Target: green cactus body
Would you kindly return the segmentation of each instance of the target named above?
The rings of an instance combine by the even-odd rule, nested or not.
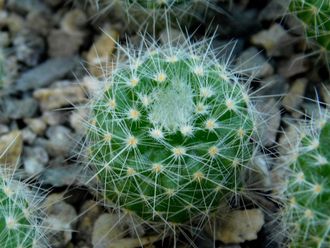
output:
[[[37,226],[38,218],[34,215],[40,208],[40,198],[29,190],[25,184],[7,177],[1,168],[0,185],[0,247],[13,248],[25,248],[42,247],[40,227]]]
[[[295,162],[291,165],[292,172],[288,180],[287,195],[289,202],[287,212],[287,221],[289,225],[291,241],[290,247],[299,248],[308,247],[312,248],[316,247],[321,248],[329,247],[330,243],[330,158],[330,124],[329,120],[325,118],[321,118],[308,126],[308,128],[304,128],[301,135],[297,151],[294,155]]]
[[[191,46],[187,48],[161,48],[149,51],[137,57],[130,57],[127,63],[112,72],[112,76],[101,95],[91,103],[91,118],[88,122],[89,154],[89,163],[93,164],[98,180],[104,190],[103,195],[122,210],[127,210],[136,214],[146,221],[177,223],[183,223],[201,215],[205,216],[218,208],[219,204],[225,197],[235,195],[240,187],[240,176],[246,162],[252,157],[253,149],[250,141],[254,125],[252,106],[245,88],[239,83],[239,79],[222,64],[218,63],[214,55],[203,53],[201,48]],[[127,50],[126,54],[135,54]]]
[[[307,34],[310,37],[314,39],[326,50],[330,51],[330,1],[326,0],[292,0],[290,6],[290,10],[297,15],[298,18],[302,20],[306,28]]]

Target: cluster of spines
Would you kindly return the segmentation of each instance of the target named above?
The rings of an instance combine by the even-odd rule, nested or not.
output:
[[[42,216],[41,204],[43,199],[40,189],[31,189],[28,185],[21,181],[14,179],[14,175],[11,170],[0,168],[0,246],[8,248],[36,248],[47,247],[47,243],[45,237],[43,229],[41,226]]]
[[[303,23],[307,33],[307,36],[317,41],[320,46],[325,50],[330,51],[330,1],[326,0],[292,0],[290,4],[290,9]]]
[[[326,109],[318,117],[303,123],[297,129],[297,140],[296,144],[288,154],[291,162],[290,167],[290,171],[285,190],[286,204],[284,211],[284,217],[283,221],[289,231],[288,236],[289,242],[289,246],[295,248],[309,247],[322,248],[329,247],[330,243],[330,152],[329,148],[330,142],[330,119]]]
[[[183,47],[157,47],[141,53],[136,57],[132,56],[134,51],[124,51],[129,58],[127,63],[111,73],[111,77],[99,97],[91,102],[91,119],[87,122],[89,143],[89,161],[94,167],[96,176],[104,189],[103,195],[120,209],[125,209],[136,214],[146,221],[169,223],[182,223],[191,221],[198,216],[208,217],[211,212],[216,210],[221,202],[229,196],[237,196],[241,183],[240,179],[241,173],[254,152],[250,140],[255,129],[254,111],[245,86],[240,84],[237,76],[228,69],[226,63],[219,63],[215,55],[206,48],[205,43]]]

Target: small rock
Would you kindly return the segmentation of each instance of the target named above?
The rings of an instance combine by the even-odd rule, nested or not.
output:
[[[23,140],[24,142],[30,145],[34,143],[37,137],[37,135],[29,128],[25,128],[22,130],[22,134]]]
[[[256,45],[260,45],[264,48],[266,49],[268,57],[269,56],[279,56],[292,54],[293,45],[292,42],[293,38],[288,34],[280,24],[273,24],[270,28],[269,30],[264,30],[252,36],[251,40],[252,44]]]
[[[6,134],[0,136],[0,164],[12,166],[14,167],[19,164],[21,153],[22,153],[23,145],[22,133],[21,132],[16,130]]]
[[[46,213],[47,217],[43,222],[43,226],[45,226],[45,229],[50,231],[46,235],[48,239],[49,244],[50,244],[55,248],[62,248],[71,241],[72,237],[73,230],[74,230],[77,218],[77,214],[74,208],[70,205],[65,202],[64,201],[61,195],[57,194],[50,194],[47,198],[44,204],[46,207]]]
[[[49,6],[53,7],[56,7],[65,1],[63,0],[44,0],[46,4],[47,3]]]
[[[0,123],[0,135],[4,134],[10,131],[9,127],[5,125]]]
[[[283,99],[282,104],[285,109],[291,112],[299,111],[298,110],[298,109],[303,100],[304,93],[308,82],[308,80],[304,78],[301,78],[294,81],[288,93]]]
[[[289,90],[289,86],[287,80],[283,77],[277,74],[276,74],[269,77],[263,79],[260,83],[260,87],[256,93],[260,96],[264,96],[281,97],[285,95],[288,91]]]
[[[38,105],[37,101],[32,98],[28,97],[26,97],[22,99],[18,99],[6,97],[4,97],[4,98],[0,100],[0,104],[2,108],[2,113],[0,113],[0,115],[2,115],[6,118],[15,119],[19,119],[33,117],[36,113],[38,109]]]
[[[71,115],[70,116],[70,123],[71,127],[75,129],[76,133],[81,134],[83,134],[82,135],[86,133],[86,127],[84,124],[84,120],[86,120],[88,116],[89,110],[85,107],[86,108],[81,107],[83,108],[78,108],[77,110],[73,111]]]
[[[248,209],[246,210],[239,210],[233,211],[226,216],[222,222],[221,220],[218,224],[214,234],[216,239],[221,241],[226,244],[231,243],[241,243],[245,241],[249,241],[257,239],[257,234],[261,229],[265,222],[264,219],[264,215],[262,211],[258,209]]]
[[[66,115],[66,113],[53,111],[44,111],[41,118],[47,124],[51,126],[57,125],[61,125],[62,124],[67,120]]]
[[[60,187],[76,185],[82,185],[81,181],[85,180],[81,174],[82,172],[82,168],[78,166],[72,165],[67,165],[63,166],[63,160],[62,163],[55,167],[47,168],[42,172],[39,178],[39,182],[40,181],[44,184],[50,185],[54,187]]]
[[[263,8],[259,15],[259,19],[262,20],[271,21],[275,20],[279,18],[283,18],[287,12],[290,1],[286,0],[271,0],[267,5],[265,8]]]
[[[18,61],[22,62],[29,66],[35,66],[40,62],[41,58],[41,57],[45,51],[45,44],[43,39],[37,34],[30,30],[23,30],[25,31],[19,33],[15,38],[13,42],[14,46],[14,48]]]
[[[14,36],[17,33],[23,29],[24,25],[24,18],[14,13],[7,14],[9,13],[2,11],[4,12],[0,12],[0,27],[5,27],[9,30],[10,34]]]
[[[63,30],[53,29],[50,33],[47,39],[49,50],[48,48],[48,53],[50,57],[62,57],[71,56],[77,54],[79,50],[81,45],[83,44],[84,38],[82,35],[75,35],[67,32]]]
[[[39,0],[27,0],[29,1],[23,0],[8,0],[7,7],[15,12],[19,12],[23,14],[34,11],[43,12],[49,12],[48,6],[44,4],[43,1]]]
[[[108,66],[110,60],[112,56],[115,49],[116,43],[117,39],[118,41],[119,36],[118,32],[113,29],[109,28],[111,27],[106,27],[104,33],[99,36],[89,50],[86,56],[87,62],[88,62],[89,72],[96,77],[101,76],[104,74],[102,67],[102,65],[107,66]]]
[[[68,33],[69,34],[82,37],[85,35],[82,31],[88,21],[88,19],[86,15],[82,10],[78,9],[74,9],[67,12],[61,21],[60,25],[62,30]]]
[[[273,74],[274,70],[272,66],[266,60],[263,55],[259,52],[257,48],[253,47],[246,49],[238,58],[237,61],[238,69],[243,70],[245,74],[246,73],[254,76],[258,78],[261,78],[269,76]]]
[[[46,148],[49,154],[55,157],[57,156],[61,156],[65,157],[69,155],[70,150],[72,147],[73,143],[71,130],[66,127],[62,126],[52,126],[47,129],[46,134],[46,136],[50,139],[45,141],[45,148]]]
[[[36,146],[38,147],[25,147],[24,150],[24,155],[23,162],[25,170],[31,177],[40,173],[44,170],[45,165],[48,163],[49,159],[48,155],[45,149],[42,147]]]
[[[48,86],[49,85],[56,80],[60,79],[70,72],[74,69],[78,62],[78,57],[70,57],[66,58],[62,58],[56,58],[50,59],[36,67],[22,74],[21,78],[18,79],[16,83],[16,89],[24,91],[27,90],[35,89]]]
[[[35,11],[33,11],[28,14],[26,18],[26,27],[34,32],[43,36],[47,36],[47,35],[49,32],[50,28],[52,25],[52,19],[48,16],[41,12]],[[38,25],[35,24],[38,23]]]
[[[98,217],[94,225],[94,228],[92,236],[92,243],[94,248],[132,248],[150,245],[161,238],[158,236],[150,236],[134,238],[125,237],[127,234],[127,222],[123,216],[111,213],[105,213]]]
[[[5,47],[9,46],[10,42],[11,42],[10,39],[9,34],[8,32],[0,31],[0,47]]]
[[[322,85],[324,86],[320,89],[321,95],[322,99],[323,97],[324,102],[328,104],[330,107],[330,85],[326,84],[328,85]]]
[[[282,60],[279,64],[279,68],[278,70],[279,74],[286,78],[289,78],[295,76],[299,74],[304,73],[310,68],[310,63],[305,54],[297,54],[293,56],[288,60]]]
[[[46,110],[50,110],[57,109],[61,107],[83,102],[86,101],[85,93],[81,86],[67,86],[66,87],[54,88],[40,89],[35,91],[33,95],[40,103],[41,108],[45,111]]]
[[[23,120],[33,132],[40,136],[42,136],[47,127],[46,123],[40,118],[27,118]]]
[[[259,123],[258,127],[258,131],[257,136],[261,138],[261,143],[265,146],[269,146],[273,145],[276,141],[276,137],[281,120],[281,113],[279,108],[279,104],[274,98],[270,98],[263,101],[261,101],[256,104],[256,108],[259,113],[263,116],[263,120]]]
[[[97,202],[90,200],[86,202],[85,202],[81,208],[80,211],[79,215],[81,216],[77,225],[78,237],[79,240],[81,240],[85,241],[88,245],[92,246],[92,235],[95,221],[96,221],[101,214],[102,214],[103,210]]]

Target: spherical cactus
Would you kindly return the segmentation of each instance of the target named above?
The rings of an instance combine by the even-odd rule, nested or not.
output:
[[[88,159],[103,190],[102,195],[117,207],[135,214],[147,222],[170,223],[182,223],[190,221],[199,216],[207,216],[218,208],[220,202],[237,195],[241,185],[240,176],[254,152],[254,146],[251,141],[255,130],[255,111],[245,84],[240,84],[241,78],[228,68],[227,62],[218,62],[218,54],[212,53],[206,41],[193,45],[171,46],[171,44],[161,46],[151,45],[145,50],[136,50],[124,49],[124,54],[129,57],[125,63],[121,63],[111,71],[104,88],[90,104],[90,117],[87,122],[88,136]]]
[[[307,35],[318,42],[318,44],[326,50],[330,51],[330,1],[326,0],[292,0],[290,6],[290,10],[303,22],[307,32]]]
[[[287,205],[284,210],[285,214],[284,224],[287,226],[290,244],[289,246],[294,248],[311,247],[325,248],[330,246],[330,151],[330,119],[328,114],[324,113],[320,117],[302,125],[299,129],[298,134],[297,145],[289,152],[291,159],[290,171],[285,192],[287,201]]]
[[[46,247],[46,242],[44,242],[44,237],[40,223],[41,214],[40,206],[42,199],[41,195],[39,193],[29,189],[29,188],[25,183],[15,180],[12,173],[0,167],[0,243],[0,247],[13,248],[23,248]]]
[[[185,25],[190,24],[193,19],[197,19],[199,21],[204,21],[207,11],[211,9],[217,12],[221,9],[216,5],[214,0],[87,0],[87,2],[93,6],[97,10],[98,14],[103,14],[111,11],[121,13],[127,20],[130,28],[136,31],[137,30],[156,27],[164,28],[168,23],[172,23],[177,26],[179,20]]]

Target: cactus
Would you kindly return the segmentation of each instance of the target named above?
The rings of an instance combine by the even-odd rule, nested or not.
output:
[[[242,173],[255,151],[255,147],[251,140],[256,131],[256,113],[247,89],[247,84],[241,84],[241,78],[228,68],[227,62],[219,62],[216,53],[211,51],[206,41],[191,45],[188,41],[183,45],[148,45],[146,49],[137,50],[122,48],[128,58],[126,62],[118,62],[117,68],[110,72],[112,78],[106,78],[105,86],[89,105],[90,115],[87,121],[87,157],[102,191],[102,196],[115,207],[134,214],[149,223],[182,224],[203,216],[207,218],[210,213],[218,209],[220,203],[238,195],[242,185],[240,178]]]
[[[309,247],[314,248],[324,248],[330,246],[330,155],[329,147],[330,143],[330,119],[326,109],[319,117],[303,123],[297,130],[298,136],[296,144],[289,153],[291,159],[290,170],[285,193],[287,203],[284,212],[284,224],[289,232],[290,239],[290,243],[289,247],[296,248]]]
[[[47,247],[40,223],[40,204],[42,200],[42,196],[39,193],[29,189],[28,185],[13,178],[13,173],[6,169],[0,168],[0,243],[0,247],[13,248],[18,248]]]
[[[192,19],[196,19],[202,22],[205,18],[207,10],[212,9],[219,13],[220,9],[216,4],[214,0],[87,0],[87,2],[93,6],[98,12],[97,16],[110,11],[120,13],[125,16],[131,29],[136,30],[136,29],[140,30],[145,28],[154,26],[163,28],[168,22],[169,19],[177,26],[177,19],[186,24],[190,24]]]
[[[325,50],[330,51],[330,1],[326,0],[292,0],[290,4],[290,9],[303,23],[306,29],[308,37],[310,37],[316,40],[320,46],[324,48]]]

